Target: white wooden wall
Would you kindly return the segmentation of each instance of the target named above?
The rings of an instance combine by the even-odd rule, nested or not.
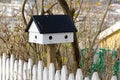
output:
[[[17,60],[14,59],[14,55],[10,55],[12,56],[9,58],[7,58],[5,53],[4,52],[1,58],[0,56],[0,80],[90,80],[89,77],[83,77],[82,72],[82,70],[81,69],[77,69],[77,71],[75,75],[72,73],[68,74],[67,66],[64,65],[61,70],[55,70],[54,64],[52,63],[51,63],[49,68],[45,67],[44,68],[44,63],[41,61],[38,62],[38,64],[33,64],[33,60],[31,59],[28,60],[28,62],[26,62],[22,60],[21,59]],[[91,80],[100,80],[97,72],[94,72],[91,78]],[[111,80],[117,80],[117,77],[116,76],[112,76]]]

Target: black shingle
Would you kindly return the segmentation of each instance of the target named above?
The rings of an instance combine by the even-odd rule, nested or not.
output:
[[[76,32],[77,31],[74,24],[68,15],[42,15],[44,16],[37,15],[33,15],[31,18],[31,19],[25,31],[28,32],[29,29],[31,25],[32,21],[34,21],[40,33],[44,34],[47,33],[56,33],[71,32]]]

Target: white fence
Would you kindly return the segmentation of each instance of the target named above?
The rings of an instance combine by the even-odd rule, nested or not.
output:
[[[91,80],[89,78],[90,77],[86,77],[83,79],[83,77],[81,69],[77,69],[77,71],[75,75],[72,73],[68,74],[67,71],[67,67],[65,66],[63,66],[61,70],[56,70],[55,72],[55,68],[53,63],[51,63],[49,68],[45,67],[44,66],[43,62],[42,61],[38,61],[40,62],[36,65],[35,63],[34,65],[32,59],[29,59],[28,62],[26,62],[22,60],[21,59],[17,60],[14,59],[14,55],[10,55],[12,56],[9,58],[7,58],[5,53],[4,52],[1,58],[0,56],[0,80]],[[100,80],[97,72],[94,72],[91,79],[92,80]],[[110,79],[113,80],[117,80],[117,78],[118,77],[114,76]]]

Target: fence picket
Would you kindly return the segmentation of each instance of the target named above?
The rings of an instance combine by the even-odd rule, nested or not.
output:
[[[14,76],[14,80],[18,80],[18,60],[15,60],[14,65],[14,71],[13,72]],[[11,78],[12,80],[12,75]]]
[[[66,66],[63,66],[61,72],[61,80],[67,80],[68,79],[67,68]]]
[[[9,80],[10,76],[9,78],[10,74],[9,72],[10,72],[9,66],[10,68],[10,61],[9,57],[6,61],[6,80]]]
[[[27,80],[27,62],[24,62],[23,67],[23,80]]]
[[[61,80],[60,70],[57,70],[55,74],[55,80]]]
[[[22,64],[23,66],[23,61],[20,59],[19,58],[18,69],[18,80],[23,80],[23,67]]]
[[[43,80],[49,80],[48,72],[49,72],[48,68],[46,66],[43,71]]]
[[[28,80],[32,80],[32,72],[33,60],[30,58],[29,57],[28,63],[27,74],[27,78]]]
[[[0,56],[0,80],[2,80],[2,58]]]
[[[32,80],[37,80],[37,65],[34,65],[33,68],[32,72],[33,76],[32,75]]]
[[[54,64],[52,62],[49,67],[49,80],[54,80],[55,70]]]
[[[6,70],[5,68],[6,66],[6,55],[7,54],[3,53],[2,60],[2,80],[5,80],[6,76],[6,72],[5,74]]]
[[[76,76],[76,80],[83,80],[82,70],[81,69],[77,69]]]
[[[43,68],[44,66],[43,61],[39,61],[38,64],[38,70],[37,74],[38,72],[37,76],[40,76],[36,79],[39,80],[43,80]]]
[[[68,78],[68,80],[74,80],[74,75],[75,74],[71,73]]]
[[[94,72],[92,76],[91,80],[100,80],[98,74],[98,72]]]
[[[90,80],[89,77],[85,77],[85,79],[83,80]]]
[[[14,64],[14,56],[15,55],[11,54],[10,61],[10,80],[13,80],[14,76],[13,78],[14,72],[13,74]]]
[[[85,79],[83,80],[90,80],[89,77],[85,77]]]
[[[117,80],[117,76],[112,76],[111,80]]]

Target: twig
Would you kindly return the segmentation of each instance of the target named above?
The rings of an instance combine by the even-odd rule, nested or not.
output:
[[[42,2],[41,5],[41,15],[44,15],[44,0],[40,1]]]
[[[34,0],[35,4],[35,9],[36,7],[37,16],[39,14],[38,9],[37,0]]]
[[[82,8],[83,0],[81,0],[80,6],[77,14],[75,18],[74,17],[74,22],[76,20]]]
[[[50,9],[51,9],[57,4],[59,3],[54,3],[49,9],[44,12],[46,13],[50,11]]]
[[[25,25],[27,25],[27,23],[24,13],[25,7],[25,3],[26,5],[27,0],[23,0],[22,5],[22,12],[21,10],[22,14],[22,17]]]

